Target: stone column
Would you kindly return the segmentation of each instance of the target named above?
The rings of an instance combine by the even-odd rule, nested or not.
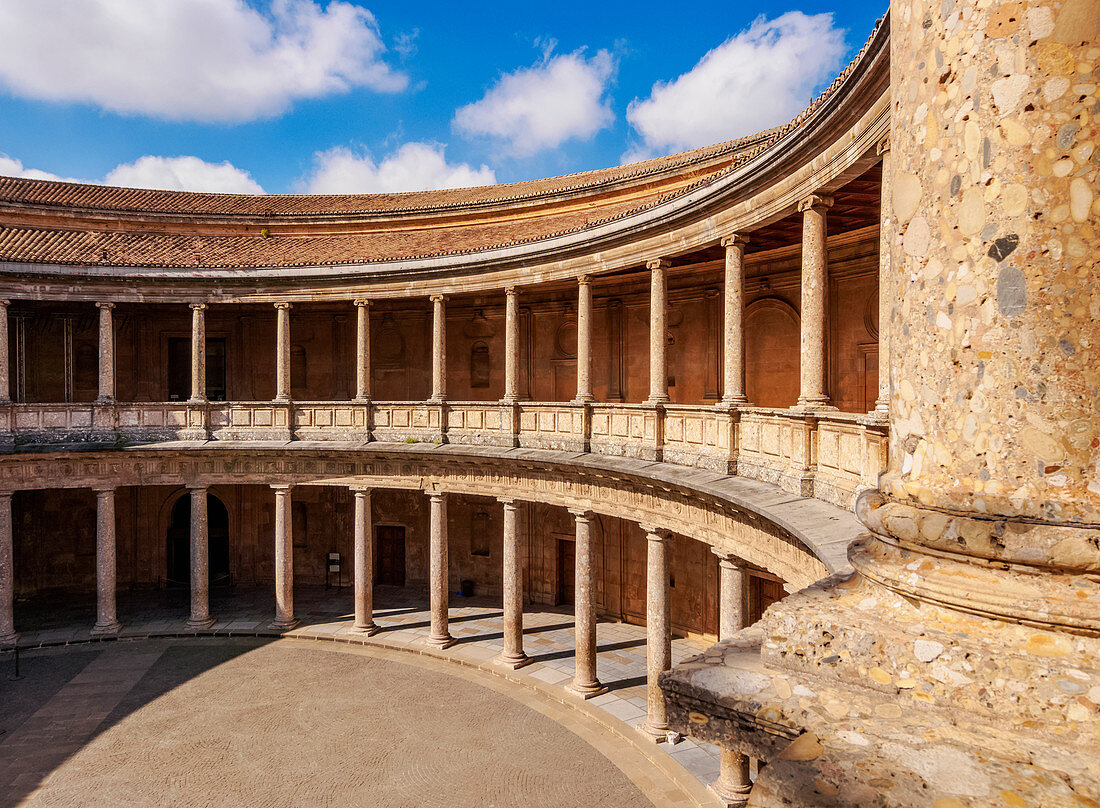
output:
[[[878,308],[879,315],[878,394],[874,410],[884,416],[889,414],[890,383],[889,376],[890,347],[888,337],[888,327],[893,303],[886,291],[894,286],[890,276],[892,261],[891,251],[895,233],[895,221],[892,211],[893,176],[886,166],[890,148],[889,137],[885,137],[878,145],[878,153],[883,157],[880,193],[880,226]]]
[[[734,234],[722,239],[721,243],[725,250],[725,269],[723,303],[723,355],[724,379],[722,403],[728,406],[747,403],[745,391],[744,292],[745,273],[744,255],[748,237],[741,234]]]
[[[523,573],[521,547],[518,524],[520,505],[516,500],[501,498],[504,513],[503,526],[503,620],[504,648],[497,661],[514,669],[518,669],[530,661],[523,649]]]
[[[97,535],[96,558],[97,584],[97,620],[91,632],[95,636],[117,634],[122,626],[117,619],[116,604],[116,580],[117,576],[115,502],[115,488],[96,489],[97,501]]]
[[[719,641],[726,641],[747,626],[746,595],[747,576],[744,568],[736,557],[717,552],[719,560]],[[710,789],[724,806],[729,808],[745,805],[752,786],[749,767],[749,757],[738,751],[722,747],[720,758],[720,771],[718,779],[709,785]]]
[[[432,359],[432,392],[430,401],[440,403],[446,401],[446,322],[445,297],[440,294],[430,296],[433,308]]]
[[[206,403],[206,349],[205,316],[206,304],[200,303],[191,303],[190,307],[192,311],[191,366],[191,376],[192,380],[190,402],[196,404]]]
[[[442,649],[452,645],[454,640],[449,633],[448,622],[449,600],[449,578],[447,511],[447,494],[440,492],[430,492],[430,544],[429,551],[431,628],[427,643]]]
[[[102,403],[112,403],[115,399],[114,336],[113,319],[112,312],[115,304],[111,302],[99,302],[95,304],[100,312],[99,325],[99,391],[97,402]]]
[[[722,747],[720,751],[720,772],[718,780],[707,786],[725,808],[738,808],[747,804],[752,785],[750,774],[750,761],[748,756],[740,752]]]
[[[800,201],[797,209],[803,214],[802,261],[801,278],[801,334],[800,391],[798,407],[825,407],[830,405],[825,386],[826,350],[827,284],[826,213],[833,203],[831,196],[816,193]]]
[[[591,281],[589,275],[581,275],[578,280],[577,335],[577,395],[575,401],[581,403],[593,401],[591,378],[591,364],[592,296]]]
[[[13,526],[12,513],[12,491],[0,491],[0,646],[14,645],[17,639],[14,624],[13,606],[14,602]]]
[[[650,391],[647,404],[661,404],[669,401],[667,378],[667,363],[666,359],[667,337],[666,319],[667,299],[667,284],[666,271],[671,263],[665,259],[652,259],[645,264],[651,273],[650,316]]]
[[[380,630],[373,620],[373,532],[371,506],[371,488],[353,488],[355,504],[354,519],[354,619],[351,633],[372,636]]]
[[[11,403],[9,355],[8,307],[11,300],[0,299],[0,404]]]
[[[354,303],[357,313],[356,364],[356,389],[355,400],[359,402],[368,402],[371,397],[370,329],[370,311],[371,301],[366,299],[356,299]]]
[[[586,700],[607,691],[597,677],[597,621],[594,585],[594,551],[591,525],[593,512],[581,510],[569,510],[575,521],[576,538],[575,551],[575,674],[570,690]]]
[[[658,678],[662,672],[671,668],[671,631],[670,616],[667,533],[656,528],[643,526],[647,539],[647,693],[648,710],[646,719],[639,729],[657,743],[669,740],[670,729],[667,720],[664,697],[658,684]]]
[[[274,303],[277,314],[276,343],[276,390],[275,401],[284,402],[289,402],[291,398],[290,357],[291,353],[290,334],[290,314],[291,304],[287,302]]]
[[[270,628],[282,631],[295,627],[299,622],[294,616],[293,593],[293,553],[291,485],[271,485],[275,495],[275,584],[276,616]]]
[[[202,484],[190,488],[190,541],[191,567],[190,571],[191,611],[187,627],[193,630],[209,628],[216,621],[210,616],[209,603],[209,543],[208,520],[208,488]]]
[[[505,366],[504,403],[514,403],[518,400],[519,380],[519,333],[518,290],[514,287],[507,287],[506,292]]]

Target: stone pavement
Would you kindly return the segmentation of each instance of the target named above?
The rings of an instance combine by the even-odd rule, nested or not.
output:
[[[514,698],[517,690],[532,691],[578,710],[610,730],[610,741],[637,747],[697,804],[714,805],[703,785],[718,777],[718,749],[686,739],[676,744],[652,745],[630,727],[640,724],[646,713],[646,664],[645,627],[602,621],[598,626],[598,675],[609,692],[585,702],[565,690],[574,673],[572,612],[530,605],[524,616],[524,645],[533,662],[516,672],[492,662],[502,648],[502,616],[496,599],[451,597],[450,629],[457,643],[443,652],[426,645],[430,622],[426,599],[416,591],[378,586],[375,593],[375,620],[383,630],[370,639],[351,634],[351,588],[296,587],[295,607],[302,624],[282,637],[360,643],[366,648],[397,650],[439,658],[469,668],[491,672],[510,686]],[[91,641],[89,630],[94,620],[94,603],[66,597],[65,601],[39,599],[17,604],[16,617],[21,649]],[[187,614],[186,592],[149,592],[134,594],[119,592],[119,617],[123,624],[122,638],[195,636],[184,627]],[[219,621],[200,635],[226,637],[281,636],[267,628],[274,615],[272,592],[266,588],[239,588],[232,594],[212,592],[212,612]],[[673,663],[706,647],[705,643],[677,638],[673,642]]]

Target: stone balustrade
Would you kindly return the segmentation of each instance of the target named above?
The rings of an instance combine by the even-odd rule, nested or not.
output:
[[[184,440],[247,441],[318,441],[450,444],[564,450],[671,463],[761,480],[799,496],[814,497],[848,509],[858,491],[874,487],[887,462],[887,427],[878,417],[825,410],[775,409],[748,407],[592,403],[508,402],[304,402],[13,404],[0,406],[0,435],[14,446],[67,444],[81,442],[123,444]]]

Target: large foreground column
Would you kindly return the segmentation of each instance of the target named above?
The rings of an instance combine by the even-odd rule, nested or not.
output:
[[[432,353],[432,390],[430,401],[440,403],[446,401],[446,321],[445,296],[437,294],[429,296],[433,306]]]
[[[746,603],[746,593],[747,576],[739,560],[732,556],[716,551],[719,561],[719,640],[728,640],[744,628],[747,624]],[[723,747],[720,754],[720,771],[718,779],[709,785],[710,789],[725,807],[734,808],[746,804],[751,788],[749,757],[737,750]]]
[[[14,597],[13,536],[12,507],[12,493],[8,491],[0,491],[0,646],[14,644],[17,638],[14,626],[14,615],[13,611]]]
[[[91,632],[94,635],[116,635],[122,627],[117,619],[116,604],[116,584],[117,572],[115,506],[115,488],[96,489],[97,501],[97,533],[96,556],[97,588],[97,620]]]
[[[440,648],[447,648],[455,641],[449,633],[448,621],[449,603],[449,574],[447,508],[447,494],[440,492],[430,492],[430,520],[429,573],[431,626],[427,643]]]
[[[111,302],[98,302],[96,305],[99,310],[99,389],[97,401],[101,403],[109,403],[115,400],[115,374],[113,310],[115,304]]]
[[[523,649],[523,573],[519,531],[519,504],[515,499],[500,499],[503,506],[503,630],[504,648],[497,661],[516,669],[530,662]]]
[[[745,278],[744,255],[748,237],[740,234],[734,234],[723,239],[721,243],[725,250],[725,272],[723,296],[723,345],[724,389],[722,402],[727,405],[743,404],[747,402],[745,391],[744,284]]]
[[[380,629],[373,620],[373,534],[371,504],[371,488],[354,488],[354,495],[354,620],[351,632],[368,636],[376,634]]]
[[[586,699],[607,691],[597,678],[597,619],[594,592],[594,551],[591,524],[593,515],[590,511],[571,510],[575,523],[576,538],[575,553],[575,590],[574,601],[575,623],[575,674],[570,690]]]
[[[667,741],[669,732],[664,696],[658,684],[659,675],[671,667],[671,634],[668,565],[668,537],[665,532],[656,528],[642,526],[647,538],[647,693],[648,713],[641,730],[657,742]]]
[[[293,590],[293,550],[291,485],[272,485],[275,495],[275,584],[276,616],[271,627],[278,630],[289,630],[300,622],[294,617]]]
[[[590,276],[582,275],[578,279],[577,338],[577,393],[575,401],[580,403],[593,401],[591,375],[592,302],[593,302]]]
[[[651,273],[650,308],[650,391],[647,403],[656,404],[669,402],[667,367],[667,330],[666,326],[667,300],[667,286],[666,271],[671,263],[665,259],[655,259],[646,263]]]
[[[833,202],[832,196],[816,194],[802,200],[797,207],[803,215],[801,289],[801,325],[800,394],[797,405],[804,407],[828,406],[829,402],[825,385],[826,353],[827,281],[826,215]]]
[[[208,628],[215,622],[209,612],[209,542],[208,519],[208,490],[206,486],[194,486],[190,491],[190,575],[191,609],[187,627],[193,630]]]

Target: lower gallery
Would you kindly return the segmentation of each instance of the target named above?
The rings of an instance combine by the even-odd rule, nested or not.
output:
[[[379,196],[246,196],[139,190],[0,177],[0,643],[24,673],[1,681],[0,787],[10,804],[82,804],[92,787],[111,804],[333,801],[342,804],[603,804],[799,806],[1094,806],[1100,804],[1100,422],[1097,117],[1100,16],[1091,0],[966,4],[897,0],[849,67],[790,124],[735,141],[612,169],[512,185]],[[375,761],[362,777],[347,754]]]

